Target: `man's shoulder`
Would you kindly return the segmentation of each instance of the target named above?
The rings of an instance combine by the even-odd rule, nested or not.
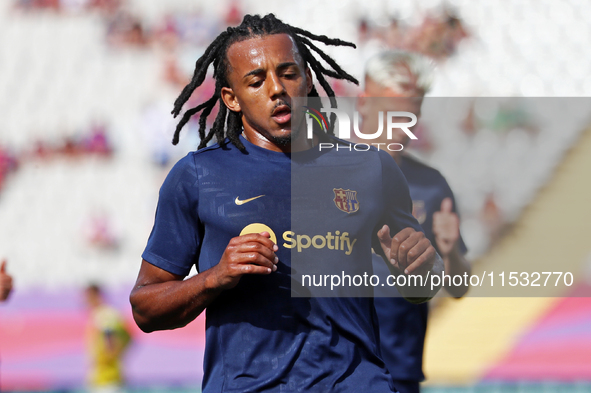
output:
[[[419,177],[427,179],[431,181],[441,181],[447,183],[444,176],[442,175],[440,171],[429,165],[418,158],[409,154],[404,154],[402,157],[402,161],[401,168],[403,172],[406,177]]]
[[[189,153],[188,155],[195,159],[200,160],[210,158],[217,157],[218,154],[225,154],[230,152],[235,153],[240,151],[232,144],[227,140],[223,143],[215,143],[197,150]]]
[[[227,153],[231,152],[235,153],[239,150],[230,143],[220,144],[219,142],[194,151],[188,152],[185,156],[178,160],[174,167],[186,168],[204,164],[208,162],[215,162],[220,160],[219,154],[224,154],[224,158],[229,158],[233,155]]]
[[[165,180],[161,189],[168,190],[176,190],[181,185],[189,188],[197,184],[200,175],[209,168],[213,168],[216,163],[223,162],[219,154],[224,152],[224,147],[216,143],[198,150],[189,152],[175,163],[170,170]],[[224,159],[228,158],[227,154]]]
[[[423,190],[429,190],[433,191],[442,199],[446,197],[453,197],[453,192],[449,184],[440,171],[432,167],[415,157],[405,154],[401,165],[401,169],[408,183],[411,187],[416,186]]]

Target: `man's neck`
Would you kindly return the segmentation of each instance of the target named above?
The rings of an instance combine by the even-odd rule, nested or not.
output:
[[[286,144],[277,144],[267,138],[258,132],[243,132],[243,135],[246,140],[255,145],[272,151],[287,153],[304,151],[312,148],[318,144],[318,137],[314,135],[313,139],[307,139],[304,133],[300,133],[297,139]]]
[[[312,139],[305,138],[303,133],[301,133],[299,138],[298,138],[294,141],[292,141],[291,146],[291,152],[298,152],[308,150],[312,148],[318,144],[318,138],[315,134]]]

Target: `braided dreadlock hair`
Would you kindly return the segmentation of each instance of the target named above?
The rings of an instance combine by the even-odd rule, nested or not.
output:
[[[358,80],[344,71],[335,61],[316,46],[312,41],[322,42],[326,45],[357,47],[352,43],[337,39],[332,39],[322,35],[315,35],[307,31],[284,23],[272,14],[268,14],[263,17],[256,15],[246,15],[240,25],[236,27],[229,27],[216,38],[208,47],[205,52],[196,62],[195,70],[191,82],[185,86],[180,95],[175,101],[172,113],[175,118],[179,115],[184,104],[188,101],[195,89],[202,84],[206,76],[209,65],[213,63],[215,84],[215,91],[211,98],[201,104],[186,111],[177,125],[172,142],[174,146],[178,143],[180,131],[184,127],[191,117],[201,111],[199,122],[199,133],[201,142],[198,148],[203,148],[215,135],[218,143],[223,144],[226,137],[233,144],[242,151],[245,149],[239,138],[242,127],[241,114],[228,110],[221,98],[221,87],[229,87],[227,79],[227,73],[229,65],[227,58],[227,50],[233,43],[260,36],[285,33],[292,37],[306,66],[312,69],[318,81],[330,99],[332,106],[336,107],[335,94],[324,75],[339,79],[346,79],[358,85]],[[218,102],[220,109],[211,129],[206,136],[205,131],[207,118]],[[325,68],[316,57],[312,55],[312,51],[317,53],[332,69]],[[317,91],[314,86],[308,97],[318,97]],[[332,135],[333,129],[331,124],[329,131]]]

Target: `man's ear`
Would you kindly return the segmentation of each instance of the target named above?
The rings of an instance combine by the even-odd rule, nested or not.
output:
[[[224,103],[228,108],[229,109],[234,112],[240,112],[241,110],[240,105],[238,101],[236,96],[231,88],[227,87],[222,87],[221,90],[221,97]]]
[[[306,70],[306,76],[307,90],[307,94],[311,94],[310,93],[313,87],[313,81],[311,71],[309,67],[307,67]]]

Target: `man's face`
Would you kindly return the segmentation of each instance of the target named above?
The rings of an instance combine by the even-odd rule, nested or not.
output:
[[[383,130],[381,136],[376,140],[372,140],[373,143],[398,143],[406,146],[410,138],[405,132],[398,128],[393,129],[392,139],[387,139],[387,111],[410,112],[416,115],[418,120],[421,115],[421,108],[423,97],[423,92],[409,90],[408,94],[402,95],[393,91],[389,88],[381,85],[366,77],[364,93],[360,99],[359,111],[363,119],[362,132],[368,134],[375,133],[379,127],[379,112],[383,111]],[[407,117],[395,117],[391,119],[395,123],[408,123],[411,119]],[[417,125],[408,128],[412,132]]]
[[[234,43],[229,48],[227,53],[229,68],[227,77],[230,87],[222,89],[222,98],[230,110],[241,112],[245,136],[250,141],[263,147],[286,146],[296,137],[295,130],[292,136],[291,115],[292,97],[306,97],[311,90],[312,80],[310,72],[305,66],[292,38],[286,34],[276,34],[253,38]]]

